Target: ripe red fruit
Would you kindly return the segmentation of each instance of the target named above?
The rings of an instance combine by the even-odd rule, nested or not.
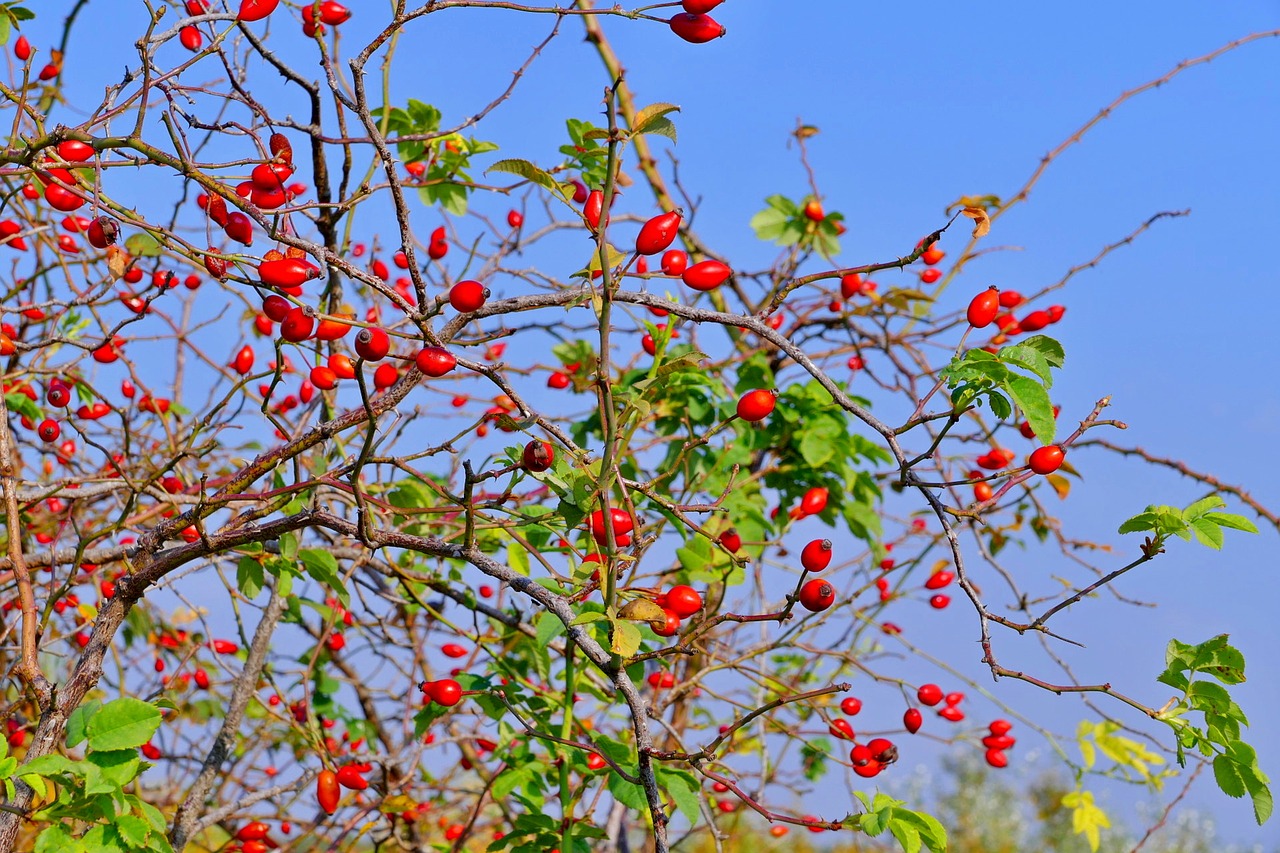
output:
[[[252,246],[252,221],[244,213],[237,211],[227,215],[224,231],[227,237],[246,246]]]
[[[892,742],[885,738],[874,738],[866,744],[866,746],[871,755],[872,759],[883,765],[887,765],[895,762],[898,757],[898,752],[896,747]]]
[[[721,285],[731,274],[731,269],[722,262],[714,260],[705,260],[685,269],[682,275],[682,279],[687,286],[699,291],[710,291]]]
[[[79,163],[91,160],[95,156],[95,151],[91,145],[78,140],[66,140],[57,146],[58,155],[64,160],[70,163]]]
[[[261,280],[265,285],[282,289],[299,286],[322,275],[320,269],[314,265],[300,258],[287,257],[262,262],[259,266],[258,273]]]
[[[239,20],[249,22],[258,21],[270,15],[279,5],[279,0],[243,0],[237,16]]]
[[[1013,308],[1020,304],[1024,301],[1022,296],[1019,292],[1011,290],[1001,291],[999,298],[999,303],[1002,308]]]
[[[935,590],[943,588],[949,585],[955,577],[952,572],[943,570],[935,573],[929,577],[925,584],[925,588],[931,590]]]
[[[821,513],[826,507],[829,495],[828,489],[821,487],[813,487],[806,491],[801,501],[800,508],[806,515],[815,515]]]
[[[832,735],[840,739],[855,740],[856,735],[852,727],[848,721],[841,718],[838,718],[830,722],[829,730]]]
[[[523,215],[518,211],[512,210],[508,212],[507,219],[508,226],[514,229],[518,229],[522,226],[524,219]]]
[[[328,814],[332,815],[336,810],[341,795],[341,791],[336,772],[326,769],[318,773],[316,787],[316,799],[321,808]],[[246,4],[254,0],[246,0]]]
[[[1056,471],[1063,463],[1065,453],[1059,445],[1049,445],[1038,448],[1028,456],[1028,463],[1032,471],[1037,474],[1046,475]]]
[[[985,736],[981,741],[984,746],[990,749],[1006,750],[1012,748],[1016,743],[1016,739],[1007,735],[993,735]]]
[[[862,710],[863,704],[861,700],[856,697],[845,697],[841,703],[841,709],[843,713],[849,716],[855,716]]]
[[[547,386],[554,389],[563,389],[568,387],[571,381],[569,376],[565,373],[561,372],[554,372],[548,377]]]
[[[1007,766],[1008,762],[1007,756],[1002,750],[996,749],[988,749],[984,756],[987,763],[994,768],[1003,768]]]
[[[49,443],[55,442],[60,437],[60,427],[57,421],[50,419],[45,419],[38,427],[37,432],[42,441]]]
[[[676,249],[672,249],[665,252],[662,257],[660,266],[664,274],[671,276],[678,276],[684,273],[687,267],[688,257],[684,251]]]
[[[673,611],[682,619],[691,617],[702,608],[703,602],[699,593],[688,585],[675,585],[666,594],[666,607]]]
[[[625,510],[616,507],[610,509],[610,519],[616,542],[620,544],[624,544],[621,540],[634,529],[634,522]],[[603,512],[599,510],[594,510],[589,517],[589,528],[592,535],[598,543],[605,544],[607,534],[605,529]]]
[[[321,23],[334,26],[344,23],[352,17],[352,12],[345,6],[333,0],[326,0],[319,4],[317,15]]]
[[[379,390],[391,387],[399,380],[399,371],[396,365],[391,363],[383,363],[374,371],[374,387]]]
[[[669,27],[678,36],[688,42],[696,44],[705,43],[725,35],[726,29],[708,15],[702,14],[692,14],[687,12],[674,15],[669,21]]]
[[[361,330],[356,337],[354,344],[354,349],[360,357],[370,362],[379,361],[388,354],[390,346],[389,336],[384,330],[374,327],[366,327]]]
[[[99,216],[90,222],[86,230],[86,238],[93,247],[103,249],[115,243],[119,233],[119,227],[115,220],[106,216]]]
[[[424,375],[431,377],[437,377],[445,375],[454,369],[457,363],[456,357],[442,348],[436,347],[427,347],[420,351],[415,358],[415,364]]]
[[[801,587],[799,594],[799,603],[810,611],[817,612],[824,610],[831,606],[835,600],[835,591],[833,586],[825,580],[815,579],[808,582]]]
[[[830,564],[832,557],[832,542],[828,539],[815,539],[808,543],[801,552],[801,563],[805,570],[811,572],[818,572],[824,570]]]
[[[311,335],[314,328],[315,310],[309,306],[293,306],[281,322],[280,335],[285,340],[296,343],[307,340]]]
[[[941,594],[930,597],[929,602],[930,606],[935,609],[944,609],[949,605],[951,600],[949,596]]]
[[[180,43],[191,52],[197,52],[202,48],[203,42],[203,36],[197,27],[192,25],[188,25],[181,28],[179,33]]]
[[[1052,321],[1048,312],[1042,310],[1038,310],[1030,313],[1017,322],[1022,332],[1030,332],[1037,331],[1049,325]]]
[[[236,833],[235,838],[240,841],[260,841],[266,838],[269,831],[269,827],[266,823],[259,821],[254,821],[244,826]]]
[[[685,12],[693,14],[704,14],[709,12],[721,4],[724,0],[683,0],[681,5]]]
[[[636,253],[643,255],[654,255],[667,249],[677,236],[681,219],[680,211],[671,211],[656,216],[647,221],[641,228],[636,239]]]
[[[25,62],[30,59],[32,53],[32,49],[26,36],[19,36],[14,45],[14,56],[21,62]]]
[[[1051,323],[1056,323],[1060,321],[1065,313],[1065,307],[1060,305],[1052,305],[1047,310],[1050,322]]]
[[[822,222],[825,218],[825,213],[821,204],[816,200],[810,199],[803,207],[802,212],[805,217],[814,222]]]
[[[942,275],[941,271],[935,268],[927,268],[920,273],[920,278],[923,284],[930,284],[934,283],[940,279]]]
[[[932,682],[919,687],[917,691],[917,697],[920,702],[927,706],[934,706],[943,700],[943,693],[940,687]]]
[[[597,189],[591,191],[588,195],[583,207],[583,216],[589,226],[593,231],[599,229],[603,207],[603,192]]]
[[[273,294],[268,296],[263,300],[262,311],[269,319],[275,322],[282,322],[289,313],[295,306],[283,297],[278,295]]]
[[[999,290],[993,286],[973,297],[967,309],[967,320],[973,328],[982,328],[994,321],[999,311]]]
[[[458,682],[452,679],[445,679],[440,681],[428,682],[426,686],[426,692],[433,701],[444,706],[454,706],[461,700],[461,688]]]
[[[763,420],[774,410],[776,403],[776,393],[767,389],[755,389],[748,392],[739,400],[736,410],[737,416],[745,421],[756,422]]]
[[[552,467],[555,456],[553,446],[547,442],[535,439],[530,441],[525,445],[522,455],[522,465],[526,470],[537,473],[546,471]]]
[[[479,282],[472,280],[464,280],[454,285],[449,292],[449,302],[455,310],[465,313],[479,310],[484,304],[491,292]]]
[[[991,499],[994,495],[994,491],[991,485],[986,482],[979,482],[974,485],[974,496],[976,501],[981,502],[985,502]]]
[[[649,623],[651,628],[657,636],[668,637],[673,636],[679,632],[681,621],[681,617],[674,611],[669,608],[663,608],[664,616],[662,620],[656,620]]]
[[[736,552],[740,549],[742,544],[740,536],[735,528],[730,528],[720,534],[717,541],[731,552]]]
[[[254,361],[254,350],[249,346],[245,344],[238,352],[232,363],[233,368],[241,375],[247,374],[251,371]]]
[[[913,708],[909,708],[904,714],[903,718],[904,726],[908,732],[914,734],[921,728],[923,720],[922,714],[919,709]]]
[[[336,773],[336,779],[341,786],[347,788],[354,790],[363,790],[368,787],[368,783],[361,774],[361,770],[358,765],[348,764],[338,769]]]
[[[938,711],[938,715],[951,722],[958,722],[964,720],[964,712],[954,705],[947,705]]]
[[[1012,724],[1006,720],[1002,719],[996,719],[989,725],[989,729],[993,735],[1005,735],[1011,730]]]

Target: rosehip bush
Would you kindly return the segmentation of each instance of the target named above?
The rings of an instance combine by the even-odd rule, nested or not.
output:
[[[433,75],[408,99],[380,73],[430,54],[423,24],[444,8],[254,0],[159,5],[122,1],[34,9],[68,28],[59,41],[20,36],[10,49],[0,242],[5,243],[0,440],[7,553],[0,568],[6,708],[0,850],[266,850],[300,837],[307,846],[521,850],[671,849],[676,834],[707,834],[749,810],[781,837],[788,827],[893,836],[907,849],[946,849],[945,825],[878,787],[929,738],[1003,769],[1021,744],[1053,733],[1004,721],[1014,679],[1054,693],[1094,693],[1100,716],[1082,722],[1070,761],[1079,784],[1061,800],[1092,844],[1104,819],[1089,786],[1115,774],[1156,786],[1170,764],[1209,763],[1224,792],[1250,796],[1260,823],[1271,811],[1267,779],[1240,733],[1245,717],[1228,692],[1244,678],[1244,659],[1224,636],[1170,641],[1161,686],[1081,683],[1003,666],[1000,651],[1026,634],[1058,642],[1055,615],[1184,540],[1221,548],[1225,530],[1255,530],[1215,493],[1187,507],[1151,506],[1121,524],[1131,552],[1073,556],[1065,584],[996,562],[1010,542],[1075,549],[1047,499],[1069,495],[1072,478],[1105,470],[1105,454],[1081,452],[1088,436],[1124,428],[1103,410],[1057,412],[1049,395],[1066,359],[1052,326],[1071,319],[1065,305],[973,280],[984,239],[1011,204],[979,196],[856,261],[841,258],[841,201],[818,192],[769,196],[750,226],[785,252],[764,269],[723,255],[691,229],[698,205],[715,206],[715,186],[686,197],[652,146],[675,139],[676,106],[635,101],[601,22],[630,28],[660,53],[727,46],[736,3],[685,2],[681,9],[523,8],[599,63],[605,105],[570,103],[561,147],[482,139],[494,103],[459,117],[429,104]],[[911,640],[915,625],[965,607],[977,650],[968,672],[911,668],[933,659]],[[85,27],[137,42],[125,77],[66,51]],[[850,788],[859,806],[804,815],[794,801],[819,780]],[[57,87],[74,76],[107,88],[97,108],[64,105]],[[31,26],[34,10],[6,3],[3,37]],[[981,676],[996,678],[991,703],[974,699]]]

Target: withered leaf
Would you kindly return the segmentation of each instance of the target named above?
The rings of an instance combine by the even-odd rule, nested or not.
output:
[[[988,213],[984,208],[976,207],[966,207],[961,212],[962,215],[975,221],[974,229],[972,235],[974,239],[981,238],[990,232],[990,219]]]

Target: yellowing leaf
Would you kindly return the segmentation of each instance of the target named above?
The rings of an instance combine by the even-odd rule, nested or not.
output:
[[[114,245],[109,245],[106,250],[109,271],[113,279],[117,280],[123,277],[129,265],[131,258],[127,252]]]
[[[615,654],[628,658],[635,654],[639,647],[642,638],[639,629],[628,621],[617,621],[613,623],[612,650]]]
[[[619,616],[623,619],[634,621],[651,622],[661,622],[665,620],[665,611],[658,605],[649,599],[637,598],[624,605],[619,612]]]
[[[990,217],[985,209],[978,207],[965,207],[961,212],[962,215],[975,221],[975,224],[972,236],[975,239],[981,238],[990,232]]]
[[[1060,499],[1066,499],[1070,490],[1070,482],[1064,477],[1057,474],[1050,474],[1045,476],[1046,481],[1050,484],[1057,494]]]
[[[1085,791],[1076,791],[1064,795],[1061,802],[1063,806],[1072,810],[1072,824],[1074,833],[1085,835],[1091,850],[1097,851],[1100,845],[1100,829],[1109,827],[1110,823],[1106,813],[1095,805],[1092,793]]]

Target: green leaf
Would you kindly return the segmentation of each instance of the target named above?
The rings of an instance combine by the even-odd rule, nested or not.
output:
[[[35,853],[83,853],[86,849],[83,843],[73,837],[68,829],[61,824],[52,824],[44,829],[37,838],[33,849]]]
[[[508,546],[507,551],[507,560],[510,568],[518,573],[527,577],[530,573],[530,559],[527,551],[521,544],[513,540]]]
[[[692,826],[696,826],[700,815],[700,808],[698,792],[699,787],[696,779],[688,771],[668,770],[657,771],[657,778],[661,786],[667,790],[679,810],[683,813]]]
[[[891,819],[888,825],[890,831],[900,843],[906,853],[918,853],[923,845],[919,832],[912,824],[895,819]]]
[[[1189,526],[1200,543],[1216,550],[1221,550],[1224,540],[1222,530],[1209,518],[1198,518],[1191,521]]]
[[[1243,797],[1247,791],[1244,781],[1243,768],[1225,754],[1219,754],[1213,761],[1214,776],[1220,790],[1230,797],[1235,798]]]
[[[674,127],[666,116],[670,113],[679,111],[680,107],[667,103],[656,103],[647,106],[636,112],[632,128],[632,133],[637,134],[657,132],[675,139]],[[671,129],[669,135],[662,128],[664,124]]]
[[[77,707],[69,716],[66,731],[66,744],[68,748],[74,747],[85,740],[87,735],[86,726],[88,720],[102,705],[101,700],[95,699],[86,702]]]
[[[1028,421],[1037,438],[1046,445],[1052,443],[1056,430],[1056,424],[1049,395],[1044,386],[1032,379],[1020,376],[1011,376],[1003,386]]]
[[[608,789],[615,799],[632,809],[641,811],[647,808],[647,802],[643,791],[640,786],[627,781],[610,768],[610,777],[608,783]]]
[[[44,418],[35,402],[25,395],[16,392],[5,395],[5,402],[9,411],[28,418],[37,423]]]
[[[564,630],[564,626],[559,617],[550,612],[543,612],[537,618],[535,624],[537,645],[544,648],[557,636]]]
[[[562,185],[547,172],[527,160],[512,158],[497,161],[485,170],[486,175],[490,172],[503,172],[517,175],[549,190],[563,198],[568,198]]]
[[[328,551],[317,549],[303,549],[297,552],[297,558],[304,566],[309,576],[333,590],[345,606],[349,601],[349,594],[344,585],[336,558]]]
[[[1118,533],[1122,534],[1146,531],[1154,531],[1156,528],[1156,515],[1151,512],[1143,512],[1123,522],[1118,529]]]
[[[109,751],[139,747],[148,742],[161,723],[161,712],[155,705],[130,697],[123,697],[104,705],[89,719],[86,729],[90,749],[97,751]]]
[[[263,587],[265,579],[263,566],[261,562],[253,557],[245,556],[240,559],[237,564],[237,587],[248,599],[253,600],[259,595]]]
[[[135,847],[147,847],[147,840],[151,833],[151,829],[147,822],[140,818],[132,815],[119,815],[115,820],[115,826],[121,838],[125,843]]]
[[[138,231],[127,238],[124,245],[126,250],[135,257],[157,257],[161,255],[162,247],[158,240],[147,231]]]
[[[1205,519],[1213,522],[1219,526],[1257,534],[1259,529],[1248,519],[1238,515],[1226,513],[1210,512],[1203,516]]]

